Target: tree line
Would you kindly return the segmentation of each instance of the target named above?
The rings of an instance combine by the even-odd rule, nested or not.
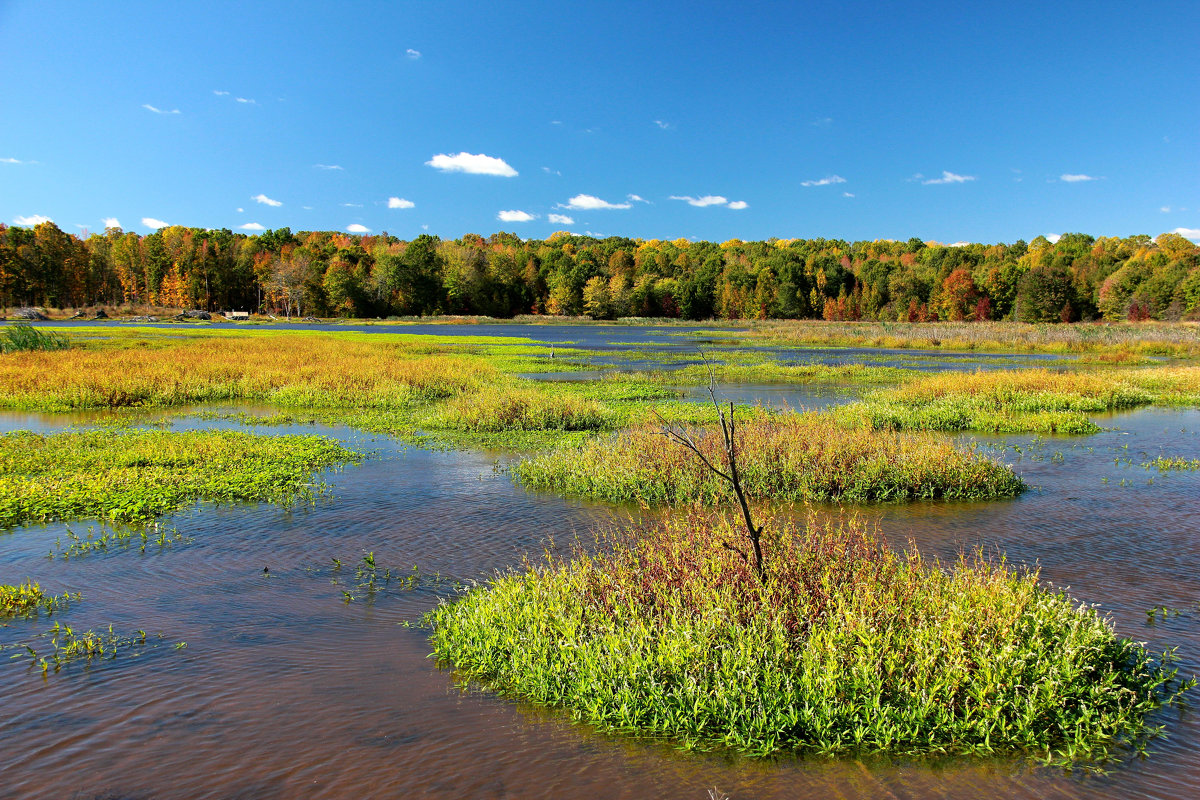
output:
[[[1053,243],[1040,236],[1027,243],[944,245],[913,239],[850,242],[832,239],[777,239],[723,242],[589,237],[560,232],[542,240],[501,233],[447,240],[424,234],[406,242],[393,236],[271,230],[255,235],[171,225],[145,236],[115,228],[81,238],[46,221],[32,228],[0,226],[0,304],[78,309],[123,303],[209,310],[249,310],[288,315],[375,317],[456,314],[510,317],[519,314],[587,315],[600,320],[620,317],[869,319],[905,321],[1013,319],[1034,322],[1199,318],[1200,314],[1200,247],[1180,235],[1101,237],[1069,232]]]

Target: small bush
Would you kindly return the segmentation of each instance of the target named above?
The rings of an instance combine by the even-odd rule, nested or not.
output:
[[[692,513],[631,534],[612,534],[601,555],[583,555],[498,578],[431,612],[433,652],[465,678],[478,680],[505,694],[568,708],[575,717],[602,727],[668,737],[690,747],[722,745],[760,756],[780,751],[1032,752],[1051,757],[1098,758],[1119,742],[1138,742],[1149,733],[1145,717],[1193,684],[1177,682],[1170,655],[1156,660],[1135,642],[1117,637],[1107,620],[1065,594],[1039,587],[1036,575],[971,556],[949,565],[925,562],[917,553],[895,554],[873,532],[856,523],[799,529],[780,519],[767,520],[765,581],[726,548],[740,521]]]

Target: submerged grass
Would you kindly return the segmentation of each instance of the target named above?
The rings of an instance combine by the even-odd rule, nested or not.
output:
[[[726,548],[740,522],[695,513],[630,534],[612,533],[598,555],[583,554],[502,576],[431,612],[432,643],[437,659],[453,664],[461,678],[481,681],[501,693],[566,708],[577,718],[605,728],[673,739],[688,747],[724,746],[759,756],[782,751],[947,753],[1022,752],[1053,759],[1101,759],[1120,743],[1139,745],[1155,731],[1146,718],[1192,685],[1178,680],[1169,653],[1157,659],[1133,641],[1117,637],[1108,621],[1063,593],[1039,587],[1036,575],[970,555],[950,565],[926,562],[915,550],[897,555],[874,533],[855,522],[799,529],[780,519],[767,520],[765,581]]]
[[[3,331],[0,335],[0,354],[33,351],[52,351],[68,349],[71,345],[68,337],[60,333],[46,330],[40,330],[26,323],[17,323],[4,326]]]
[[[1017,496],[1025,486],[1011,469],[973,451],[957,449],[951,442],[930,435],[842,428],[827,414],[783,414],[741,422],[735,441],[745,490],[759,500],[873,502],[919,499],[987,499]],[[643,427],[625,431],[611,439],[596,439],[527,458],[513,467],[514,476],[527,488],[619,502],[670,503],[723,502],[731,496],[726,485],[691,454],[662,435],[661,428]],[[721,445],[713,427],[698,430],[697,440],[712,463],[722,463]],[[711,420],[711,409],[695,406]]]
[[[283,504],[310,499],[324,487],[312,481],[313,472],[336,464],[357,461],[361,456],[331,440],[317,436],[258,437],[247,433],[224,431],[184,432],[119,429],[73,431],[44,435],[21,431],[0,436],[0,527],[8,528],[29,522],[59,519],[94,518],[119,523],[142,523],[199,500],[215,502],[274,502]]]

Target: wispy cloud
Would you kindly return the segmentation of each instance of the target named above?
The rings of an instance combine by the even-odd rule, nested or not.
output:
[[[156,230],[168,226],[170,223],[154,218],[146,217],[141,219],[143,226]]]
[[[257,101],[251,98],[236,97],[235,99],[237,103],[244,104],[255,105],[259,105]]]
[[[175,115],[181,114],[180,110],[178,109],[167,110],[161,109],[149,104],[143,104],[141,107],[156,114]]]
[[[521,210],[503,210],[497,213],[497,219],[504,222],[528,222],[536,219],[537,216]]]
[[[481,154],[470,154],[463,151],[455,155],[439,154],[434,156],[425,164],[445,172],[461,172],[469,174],[477,174],[510,177],[518,176],[518,172],[502,159]]]
[[[217,96],[228,96],[231,92],[219,90],[213,90],[213,94]]]
[[[814,126],[821,127],[828,126],[832,124],[833,120],[831,117],[825,117],[814,120],[811,124]]]
[[[244,212],[244,208],[240,207],[239,207],[235,210],[239,213],[243,213]]]
[[[1191,240],[1200,240],[1200,229],[1194,228],[1178,227],[1171,231],[1171,232],[1179,235]]]
[[[358,223],[354,223],[347,226],[345,231],[356,234],[363,234],[370,233],[370,229]]]
[[[406,199],[396,196],[388,197],[387,206],[390,209],[409,209],[415,207],[415,203]]]
[[[1094,181],[1099,179],[1099,178],[1085,174],[1063,174],[1059,177],[1061,181],[1070,183]]]
[[[812,179],[801,182],[801,186],[808,187],[814,187],[839,184],[845,183],[846,179],[838,175],[834,174],[821,179]]]
[[[341,207],[350,208],[362,208],[364,204],[344,202],[340,204]]]
[[[541,169],[547,174],[549,174],[557,176],[561,176],[561,171],[552,169],[544,165]]]
[[[843,192],[843,197],[849,198],[853,198],[856,196],[854,193],[848,192]]]
[[[732,209],[739,210],[749,207],[745,201],[730,201],[725,196],[708,195],[699,197],[685,196],[670,196],[670,199],[684,201],[691,205],[696,207],[725,206]]]
[[[342,171],[343,167],[339,165],[333,164],[313,164],[314,168],[329,171]]]
[[[579,194],[570,198],[565,208],[577,210],[631,209],[631,202],[613,204],[593,195]]]
[[[284,204],[280,201],[275,200],[261,193],[251,198],[259,203],[273,207],[279,207]]]
[[[238,227],[243,230],[256,231],[262,231],[267,229],[262,225],[256,222],[251,222],[243,224]]]
[[[9,157],[0,158],[0,163],[13,164],[21,164],[26,163],[18,159]]]
[[[647,200],[639,195],[635,194],[627,194],[627,201],[648,204],[652,204],[651,201]]]
[[[416,60],[422,57],[421,52],[417,50],[409,47],[406,51],[406,57],[412,60]]]
[[[52,222],[52,219],[43,215],[31,215],[27,216],[16,216],[13,223],[20,226],[28,226],[32,227],[45,222]]]
[[[946,171],[942,171],[942,177],[938,178],[923,180],[922,185],[955,184],[968,182],[976,180],[976,176],[961,175]]]
[[[660,120],[654,120],[654,124],[660,129],[665,130],[669,129],[673,127],[670,123]]]
[[[574,219],[566,215],[551,213],[547,217],[548,221],[555,224],[568,225],[574,225]]]
[[[112,228],[122,228],[121,224],[118,218],[114,217],[109,217],[102,220],[105,229]]]
[[[1170,213],[1171,211],[1171,207],[1169,206],[1163,206],[1159,209],[1161,213]]]

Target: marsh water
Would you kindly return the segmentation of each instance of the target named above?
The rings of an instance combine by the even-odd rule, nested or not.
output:
[[[597,732],[563,714],[518,703],[457,680],[431,660],[420,616],[453,591],[433,580],[412,590],[380,589],[373,596],[353,588],[352,564],[370,551],[379,566],[471,582],[517,565],[624,511],[605,505],[529,493],[512,483],[502,453],[421,450],[342,427],[254,428],[263,435],[314,431],[342,439],[370,455],[363,463],[324,475],[331,492],[312,506],[199,506],[168,519],[189,541],[171,546],[48,560],[65,526],[32,526],[0,535],[0,583],[35,578],[47,591],[83,593],[61,620],[74,629],[148,630],[151,644],[90,665],[74,663],[48,675],[0,652],[0,798],[564,798],[708,798],[711,790],[734,798],[1174,798],[1200,795],[1200,719],[1175,709],[1160,715],[1168,736],[1152,743],[1147,758],[1129,754],[1106,766],[1107,774],[1036,766],[1018,759],[783,759],[761,762],[722,753],[683,753],[666,744]],[[1147,409],[1096,419],[1107,430],[1094,436],[977,438],[999,458],[1012,464],[1033,488],[1016,500],[988,503],[918,503],[862,509],[899,547],[912,540],[925,554],[949,558],[979,544],[1019,565],[1040,566],[1042,578],[1109,613],[1118,631],[1158,649],[1177,647],[1183,674],[1200,674],[1200,473],[1150,471],[1141,464],[1160,455],[1200,459],[1200,411]],[[726,387],[732,395],[791,405],[819,405],[823,400],[806,389]],[[89,418],[12,414],[0,417],[0,429],[57,429]],[[0,642],[10,643],[45,630],[45,618],[0,628]],[[1175,607],[1183,612],[1148,624],[1147,609]],[[182,417],[178,427],[233,424]]]

